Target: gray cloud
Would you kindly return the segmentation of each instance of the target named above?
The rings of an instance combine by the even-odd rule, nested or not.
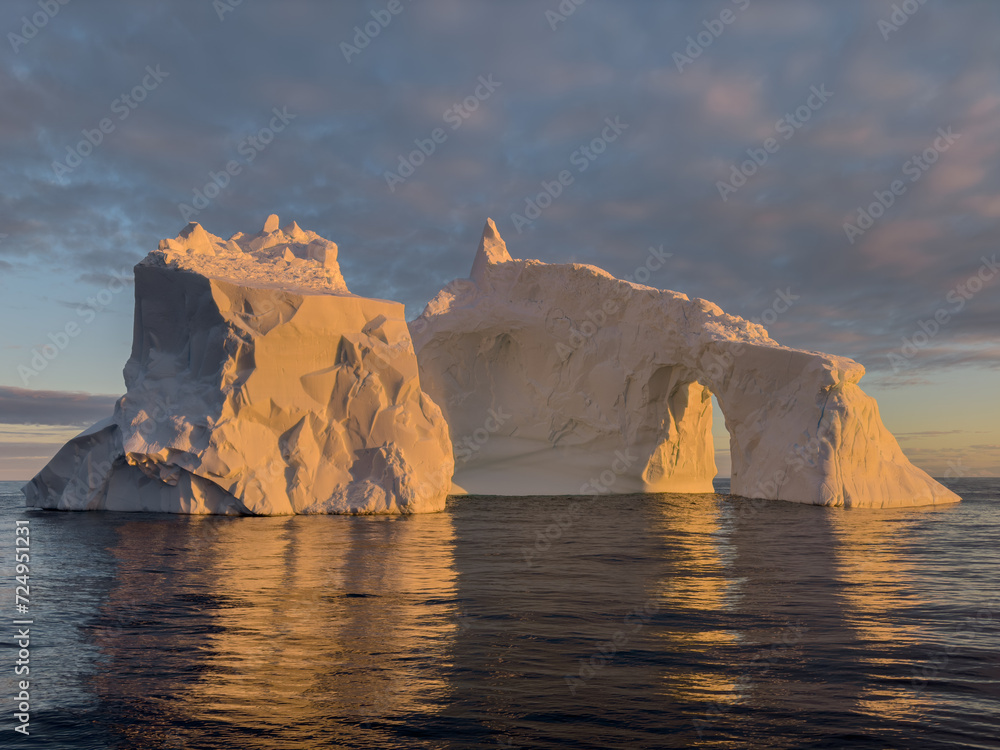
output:
[[[112,415],[118,397],[114,396],[33,390],[0,386],[0,424],[63,425],[87,425]]]
[[[0,443],[0,461],[19,459],[49,460],[58,451],[59,445],[52,443],[25,442],[16,444]]]
[[[942,431],[929,431],[907,432],[900,432],[894,434],[898,439],[911,439],[934,438],[953,435],[966,434],[984,434],[985,431],[946,430]]]
[[[553,32],[544,12],[557,3],[430,0],[412,3],[348,63],[340,47],[383,5],[309,2],[244,3],[220,21],[211,3],[156,4],[93,0],[84,8],[70,4],[22,49],[0,51],[0,213],[5,217],[0,259],[6,275],[20,272],[10,260],[90,283],[135,261],[185,224],[177,208],[232,159],[243,168],[196,219],[217,235],[256,229],[271,211],[338,241],[347,284],[359,294],[404,300],[412,317],[447,280],[467,274],[485,216],[493,216],[515,257],[595,263],[620,276],[634,271],[651,245],[665,244],[674,261],[649,283],[711,299],[733,314],[758,316],[778,288],[791,287],[802,299],[771,328],[781,342],[856,357],[874,372],[888,368],[888,357],[993,250],[1000,216],[1000,173],[990,167],[1000,155],[1000,70],[993,63],[1000,13],[997,3],[955,0],[926,5],[886,41],[876,23],[891,12],[891,3],[845,0],[834,3],[756,0],[682,72],[673,59],[726,4],[589,0]],[[962,365],[999,366],[1000,279],[970,303],[912,363],[916,372]],[[962,136],[861,238],[851,245],[842,228],[933,141],[940,127],[951,127]],[[115,100],[142,80],[148,64],[170,73],[64,181],[54,177],[52,165],[113,110]],[[826,85],[834,96],[725,202],[716,185],[776,132],[776,122],[805,103],[811,87]],[[449,136],[404,185],[391,192],[383,175],[438,126]],[[563,169],[573,170],[574,183],[521,234],[510,218]],[[581,173],[569,160],[617,115],[629,128]],[[272,107],[286,107],[296,118],[248,163],[239,147],[270,120]],[[475,92],[479,75],[493,75],[502,85],[453,131],[444,112]],[[15,29],[36,4],[27,0],[4,6],[0,29]]]

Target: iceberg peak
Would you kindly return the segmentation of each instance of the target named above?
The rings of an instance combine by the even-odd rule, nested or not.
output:
[[[178,239],[182,238],[187,240],[187,246],[193,254],[215,255],[210,236],[198,222],[191,222],[179,233]]]
[[[469,277],[478,284],[482,281],[486,274],[489,266],[510,261],[512,260],[505,243],[492,219],[487,218],[472,269]]]

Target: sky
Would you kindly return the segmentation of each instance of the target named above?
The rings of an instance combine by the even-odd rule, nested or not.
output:
[[[0,7],[0,442],[0,479],[29,479],[75,432],[111,412],[130,350],[134,263],[193,219],[218,236],[257,231],[271,212],[339,243],[342,272],[353,293],[404,302],[410,319],[449,280],[467,276],[486,217],[493,217],[513,257],[595,264],[618,276],[712,300],[728,312],[760,321],[781,344],[852,357],[868,368],[861,387],[878,399],[884,421],[913,461],[936,476],[1000,476],[1000,268],[997,263],[1000,211],[1000,4],[989,0],[718,0],[713,2],[598,0],[379,0],[364,2],[192,0],[188,2],[9,0]],[[720,473],[728,473],[727,435],[719,417],[714,428]]]

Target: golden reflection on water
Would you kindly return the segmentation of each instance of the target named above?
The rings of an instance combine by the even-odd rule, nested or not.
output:
[[[836,593],[838,581],[833,550],[837,544],[828,522],[829,509],[708,496],[681,498],[675,495],[662,505],[658,524],[667,558],[674,568],[662,587],[665,609],[680,611],[679,625],[663,629],[664,648],[693,657],[684,661],[693,666],[667,672],[667,696],[690,706],[694,726],[704,733],[698,743],[709,747],[746,722],[747,712],[772,716],[793,716],[851,698],[853,687],[794,677],[803,674],[814,676],[822,667],[825,649],[850,640]],[[691,630],[691,622],[702,622],[702,628]]]
[[[697,661],[706,665],[703,670],[680,670],[663,675],[667,684],[665,694],[668,699],[710,705],[719,701],[735,701],[737,686],[730,670],[721,662],[717,670],[708,666],[713,662],[709,655],[736,643],[736,632],[711,627],[692,628],[690,624],[697,614],[715,612],[727,608],[735,584],[726,566],[731,553],[722,526],[723,511],[714,495],[683,496],[669,495],[658,506],[654,526],[669,554],[669,565],[660,585],[661,610],[685,614],[672,620],[685,626],[666,626],[659,633],[666,649],[694,655]]]
[[[481,747],[513,739],[516,747],[556,747],[569,738],[583,746],[654,746],[669,733],[683,746],[722,747],[767,746],[769,736],[807,737],[817,716],[828,734],[845,737],[879,724],[915,726],[942,705],[915,691],[910,676],[934,641],[916,629],[940,603],[929,592],[935,577],[915,568],[928,516],[920,510],[861,511],[701,496],[658,495],[609,498],[586,512],[573,513],[573,498],[463,499],[439,514],[402,518],[117,518],[109,551],[116,564],[109,591],[101,592],[100,625],[89,632],[104,661],[88,681],[106,723],[132,747],[189,749],[208,736],[216,747],[257,750],[299,747]],[[629,620],[638,607],[653,615]]]
[[[918,584],[919,576],[912,571],[907,548],[914,541],[911,536],[913,526],[931,514],[940,514],[939,508],[908,508],[904,509],[840,511],[830,514],[830,522],[837,540],[835,549],[839,575],[844,584],[845,617],[856,638],[865,645],[857,650],[859,663],[864,664],[871,675],[858,698],[858,711],[871,712],[899,721],[910,720],[917,721],[934,705],[929,696],[915,689],[918,685],[909,677],[919,665],[911,657],[926,650],[927,634],[914,627],[901,612],[904,608],[922,609],[930,604]],[[891,675],[892,679],[880,679],[878,675]]]
[[[372,724],[414,711],[426,715],[442,709],[447,687],[443,677],[458,625],[455,609],[454,527],[448,512],[423,516],[363,519],[300,517],[247,519],[190,518],[180,522],[140,521],[122,527],[121,544],[112,551],[118,562],[118,575],[105,607],[116,625],[98,632],[97,643],[111,662],[96,679],[99,698],[133,716],[133,723],[151,722],[169,733],[200,722],[240,728],[243,748],[271,748],[265,733],[280,731],[285,738],[297,724],[305,733],[324,726],[324,736],[348,738],[363,730],[371,740]],[[168,626],[175,603],[185,612],[176,629]],[[192,596],[195,600],[201,627],[191,627]],[[185,747],[182,736],[174,746]]]

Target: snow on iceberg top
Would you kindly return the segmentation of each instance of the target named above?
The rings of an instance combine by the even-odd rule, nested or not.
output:
[[[225,240],[208,232],[198,223],[191,223],[174,239],[165,239],[139,264],[175,268],[242,285],[272,287],[318,293],[350,294],[337,263],[338,246],[314,232],[301,230],[294,221],[283,228],[279,228],[279,217],[271,214],[261,231],[253,235],[238,233]]]

